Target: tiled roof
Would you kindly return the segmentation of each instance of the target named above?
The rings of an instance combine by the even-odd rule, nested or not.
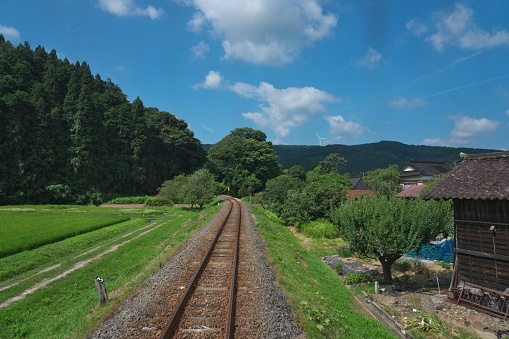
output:
[[[397,197],[402,198],[415,198],[419,196],[419,195],[426,185],[414,185],[410,186],[405,189],[397,194]]]
[[[436,176],[448,172],[452,169],[444,163],[446,162],[423,161],[409,160],[400,168],[400,172],[401,176]],[[415,171],[402,171],[406,167],[411,167],[415,169]]]
[[[351,181],[352,186],[352,190],[369,190],[373,189],[369,186],[365,184],[363,177],[355,177],[353,178],[349,178],[350,183]]]
[[[461,157],[465,160],[458,165],[433,187],[422,195],[423,198],[434,199],[470,199],[493,200],[509,200],[509,152],[493,152],[495,153],[473,154],[469,155],[461,153]]]

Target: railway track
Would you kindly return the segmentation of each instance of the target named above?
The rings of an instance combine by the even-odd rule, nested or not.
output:
[[[264,246],[255,229],[250,211],[243,203],[232,198],[224,197],[224,206],[214,219],[193,235],[154,275],[147,279],[146,284],[120,306],[118,310],[95,331],[88,337],[95,339],[118,338],[129,339],[182,338],[225,338],[230,337],[247,339],[270,338],[297,338],[301,332],[293,321],[293,316],[287,304],[284,295],[274,283],[275,275],[264,259]],[[190,283],[204,261],[209,263],[195,283]],[[216,245],[208,260],[203,260],[214,241]],[[238,253],[237,273],[233,269],[234,253]],[[168,325],[173,317],[176,325]],[[223,228],[222,235],[217,237],[218,231]],[[239,244],[238,252],[235,248],[237,240]],[[184,297],[188,290],[192,295]],[[184,307],[179,312],[179,303]],[[240,237],[236,238],[240,227]],[[236,276],[236,282],[231,281]]]
[[[189,282],[184,293],[181,297],[160,337],[161,339],[198,337],[233,338],[235,313],[236,281],[238,266],[240,237],[242,216],[240,203],[232,198],[225,198],[230,205],[226,219],[222,223],[205,255],[202,259],[198,268]]]

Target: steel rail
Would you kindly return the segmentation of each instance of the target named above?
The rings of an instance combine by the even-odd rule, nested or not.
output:
[[[217,242],[226,224],[230,217],[234,205],[239,203],[230,197],[225,200],[232,202],[231,203],[228,213],[215,237],[213,242],[201,262],[200,265],[194,274],[178,304],[174,310],[170,319],[160,336],[160,339],[169,339],[174,331],[176,330],[185,305],[186,304],[195,288],[200,277],[205,268]],[[230,323],[230,318],[233,313],[232,299],[231,295],[234,292],[230,291],[230,298],[228,314],[228,325],[226,329],[226,338],[230,338],[233,327],[233,322]],[[232,276],[236,275],[238,251],[238,245],[240,237],[239,231],[237,234],[237,242],[234,262],[234,266]],[[238,229],[240,232],[240,219],[239,217]],[[234,280],[230,286],[235,286]]]
[[[236,283],[238,262],[238,258],[240,242],[240,232],[242,216],[242,206],[237,202],[236,202],[239,206],[239,215],[237,227],[237,233],[235,249],[233,266],[231,282],[229,303],[227,323],[225,339],[233,337],[235,310],[235,289]]]

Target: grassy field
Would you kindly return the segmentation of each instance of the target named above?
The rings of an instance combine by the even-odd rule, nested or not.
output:
[[[0,338],[84,338],[149,276],[159,269],[170,256],[178,249],[182,242],[213,217],[220,207],[217,202],[201,211],[169,208],[156,208],[133,210],[107,209],[87,206],[47,207],[49,206],[9,207],[8,210],[23,214],[29,212],[41,215],[49,213],[96,214],[104,216],[121,214],[130,217],[129,221],[118,223],[31,250],[18,253],[0,259],[0,304],[8,303],[8,306],[0,307]],[[105,306],[99,305],[94,280],[98,275],[105,280],[110,300]],[[46,282],[43,288],[27,293],[33,287]],[[15,302],[12,298],[25,294],[24,298]]]
[[[352,292],[345,287],[331,269],[321,262],[318,254],[324,255],[331,251],[331,247],[335,247],[336,254],[339,240],[316,241],[309,244],[310,249],[306,249],[288,227],[284,227],[274,215],[258,206],[251,206],[257,220],[257,229],[267,245],[267,253],[273,264],[278,275],[278,280],[289,296],[291,306],[295,311],[299,322],[308,338],[396,338],[393,334],[380,323],[362,312],[362,306],[355,302]]]
[[[129,220],[129,216],[120,216],[108,214],[76,213],[40,213],[26,212],[4,211],[0,210],[0,258],[27,250],[33,249],[48,244],[56,242],[81,234]]]

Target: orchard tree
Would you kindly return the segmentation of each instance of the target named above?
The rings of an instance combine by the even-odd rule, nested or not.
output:
[[[348,244],[353,252],[372,258],[378,259],[382,265],[384,280],[389,283],[393,281],[391,270],[393,263],[407,252],[416,249],[421,245],[432,240],[452,223],[453,217],[450,201],[439,201],[418,199],[399,199],[394,195],[377,195],[375,196],[365,196],[357,201],[351,201],[333,213],[332,220],[337,226],[341,235]]]

